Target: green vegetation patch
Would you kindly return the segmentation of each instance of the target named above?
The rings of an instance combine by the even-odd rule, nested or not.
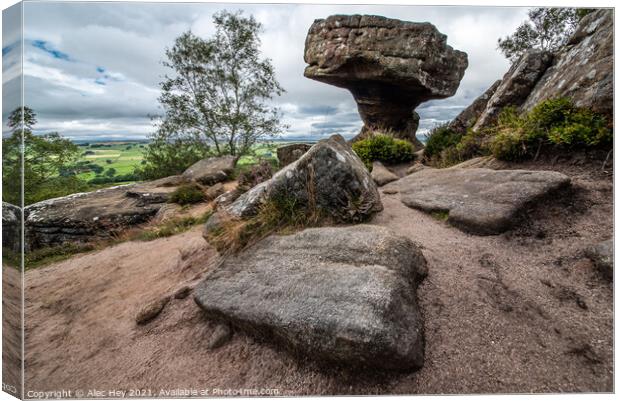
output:
[[[322,211],[309,204],[301,204],[297,198],[282,194],[274,196],[268,201],[262,204],[256,216],[246,220],[232,219],[220,222],[218,228],[211,231],[207,236],[210,243],[214,245],[220,253],[235,253],[255,243],[273,233],[282,234],[288,234],[304,228],[322,225],[328,220]]]
[[[515,107],[505,107],[500,113],[495,125],[479,131],[468,130],[463,136],[450,130],[447,126],[440,126],[432,130],[428,137],[425,157],[428,164],[438,167],[447,167],[478,156],[491,155],[500,160],[518,161],[536,158],[541,152],[549,149],[610,148],[613,142],[613,134],[610,122],[603,116],[585,108],[576,107],[569,98],[552,98],[539,103],[529,113],[519,113]]]
[[[439,154],[447,148],[455,146],[460,142],[462,135],[449,128],[449,124],[445,123],[434,128],[426,135],[426,141],[424,151],[424,156],[427,158],[431,158]]]
[[[50,247],[47,247],[31,251],[25,253],[24,264],[26,270],[42,266],[48,264],[68,259],[76,254],[88,252],[92,251],[96,249],[95,245],[87,243],[67,243],[62,245]]]
[[[434,211],[430,213],[431,217],[435,218],[436,220],[443,221],[447,221],[449,217],[449,211]]]
[[[412,144],[405,140],[397,139],[390,135],[379,133],[373,133],[367,138],[356,142],[351,146],[355,152],[370,170],[373,162],[378,161],[388,164],[395,164],[410,161],[414,159],[414,149]]]
[[[193,204],[201,202],[205,200],[205,195],[200,186],[196,184],[187,184],[179,187],[171,194],[170,199],[170,203],[176,203],[180,205],[186,205]]]
[[[497,158],[501,160],[521,160],[536,157],[542,148],[552,145],[570,149],[604,146],[611,146],[613,139],[613,134],[604,116],[598,114],[588,109],[576,107],[568,98],[555,98],[541,102],[528,113],[519,114],[515,108],[511,107],[503,109],[499,116],[497,125],[489,129],[487,134],[490,138],[488,145],[490,152]]]
[[[208,211],[201,216],[197,217],[191,216],[173,219],[167,221],[153,229],[143,231],[138,234],[137,239],[143,241],[151,241],[160,238],[172,236],[187,231],[193,227],[200,224],[204,224],[212,214],[212,211]]]

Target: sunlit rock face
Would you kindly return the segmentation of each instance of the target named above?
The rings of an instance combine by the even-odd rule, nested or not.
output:
[[[391,130],[399,137],[416,142],[415,135],[419,118],[413,110],[422,103],[429,100],[446,98],[454,95],[468,65],[467,54],[447,46],[446,35],[440,33],[431,23],[418,23],[367,15],[336,15],[323,19],[314,20],[306,38],[304,60],[308,65],[303,73],[308,78],[347,89],[352,93],[364,124],[363,132],[374,129]]]

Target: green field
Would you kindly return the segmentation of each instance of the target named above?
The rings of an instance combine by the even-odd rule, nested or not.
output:
[[[94,143],[87,146],[80,146],[81,154],[79,161],[86,161],[98,165],[104,169],[103,174],[112,167],[115,171],[115,175],[122,175],[134,173],[134,168],[139,165],[142,159],[142,154],[143,148],[147,144],[138,142],[108,142],[106,143]],[[78,177],[87,181],[96,177],[96,173],[92,171],[77,174]]]
[[[148,143],[142,142],[121,141],[123,142],[106,142],[83,144],[79,145],[81,155],[78,162],[92,164],[99,166],[101,171],[97,172],[93,171],[86,167],[83,171],[78,173],[77,177],[86,181],[93,179],[98,176],[107,176],[106,174],[110,169],[114,169],[114,176],[120,176],[134,173],[135,167],[139,166],[142,160],[144,147],[146,147]],[[291,142],[272,142],[268,143],[260,143],[254,146],[253,150],[251,155],[245,155],[240,158],[237,165],[241,168],[257,163],[259,159],[268,159],[277,161],[277,148]],[[131,182],[132,181],[123,181],[115,183],[108,183],[106,186]]]

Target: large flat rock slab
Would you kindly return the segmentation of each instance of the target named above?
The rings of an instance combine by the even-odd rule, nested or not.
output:
[[[447,169],[426,169],[405,177],[398,181],[402,202],[407,206],[429,212],[447,212],[449,224],[465,231],[481,235],[498,234],[511,228],[516,222],[518,213],[528,204],[570,183],[570,179],[565,175],[558,172],[548,171],[506,170],[494,170],[483,168],[451,168]]]
[[[60,245],[67,243],[87,242],[109,238],[129,227],[149,221],[168,200],[179,177],[168,177],[160,180],[136,184],[122,185],[84,193],[78,193],[58,198],[50,199],[27,206],[24,213],[25,235],[25,248],[29,250]]]
[[[195,290],[195,300],[210,318],[226,322],[254,337],[279,344],[295,354],[302,354],[316,359],[360,367],[402,370],[410,370],[421,367],[424,353],[423,326],[416,300],[416,285],[426,274],[426,262],[419,248],[407,238],[395,235],[386,228],[369,225],[307,229],[294,235],[268,237],[242,253],[225,261],[222,266],[209,275]]]

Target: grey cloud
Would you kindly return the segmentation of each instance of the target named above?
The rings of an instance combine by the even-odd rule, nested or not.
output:
[[[422,104],[418,110],[422,120],[420,129],[427,129],[431,123],[450,119],[480,94],[507,70],[509,64],[495,49],[496,38],[512,31],[525,16],[526,8],[440,7],[404,6],[236,4],[130,3],[91,3],[33,2],[25,4],[25,35],[27,40],[43,40],[75,61],[58,60],[36,46],[25,46],[26,76],[25,82],[27,103],[39,113],[40,129],[56,130],[72,137],[96,135],[120,135],[145,136],[152,128],[148,115],[158,113],[158,84],[168,72],[161,64],[165,50],[181,32],[190,29],[200,35],[207,36],[213,32],[211,17],[214,11],[225,9],[242,9],[263,23],[262,51],[274,64],[278,79],[287,91],[274,104],[282,106],[285,122],[291,126],[286,136],[320,136],[335,132],[353,135],[362,127],[355,103],[348,91],[304,78],[303,50],[306,33],[313,20],[337,13],[377,14],[407,20],[431,22],[447,35],[449,44],[468,53],[470,65],[455,97]],[[5,89],[13,93],[15,84],[3,83]],[[104,67],[105,73],[97,71],[97,67]],[[104,78],[106,73],[115,79]]]

